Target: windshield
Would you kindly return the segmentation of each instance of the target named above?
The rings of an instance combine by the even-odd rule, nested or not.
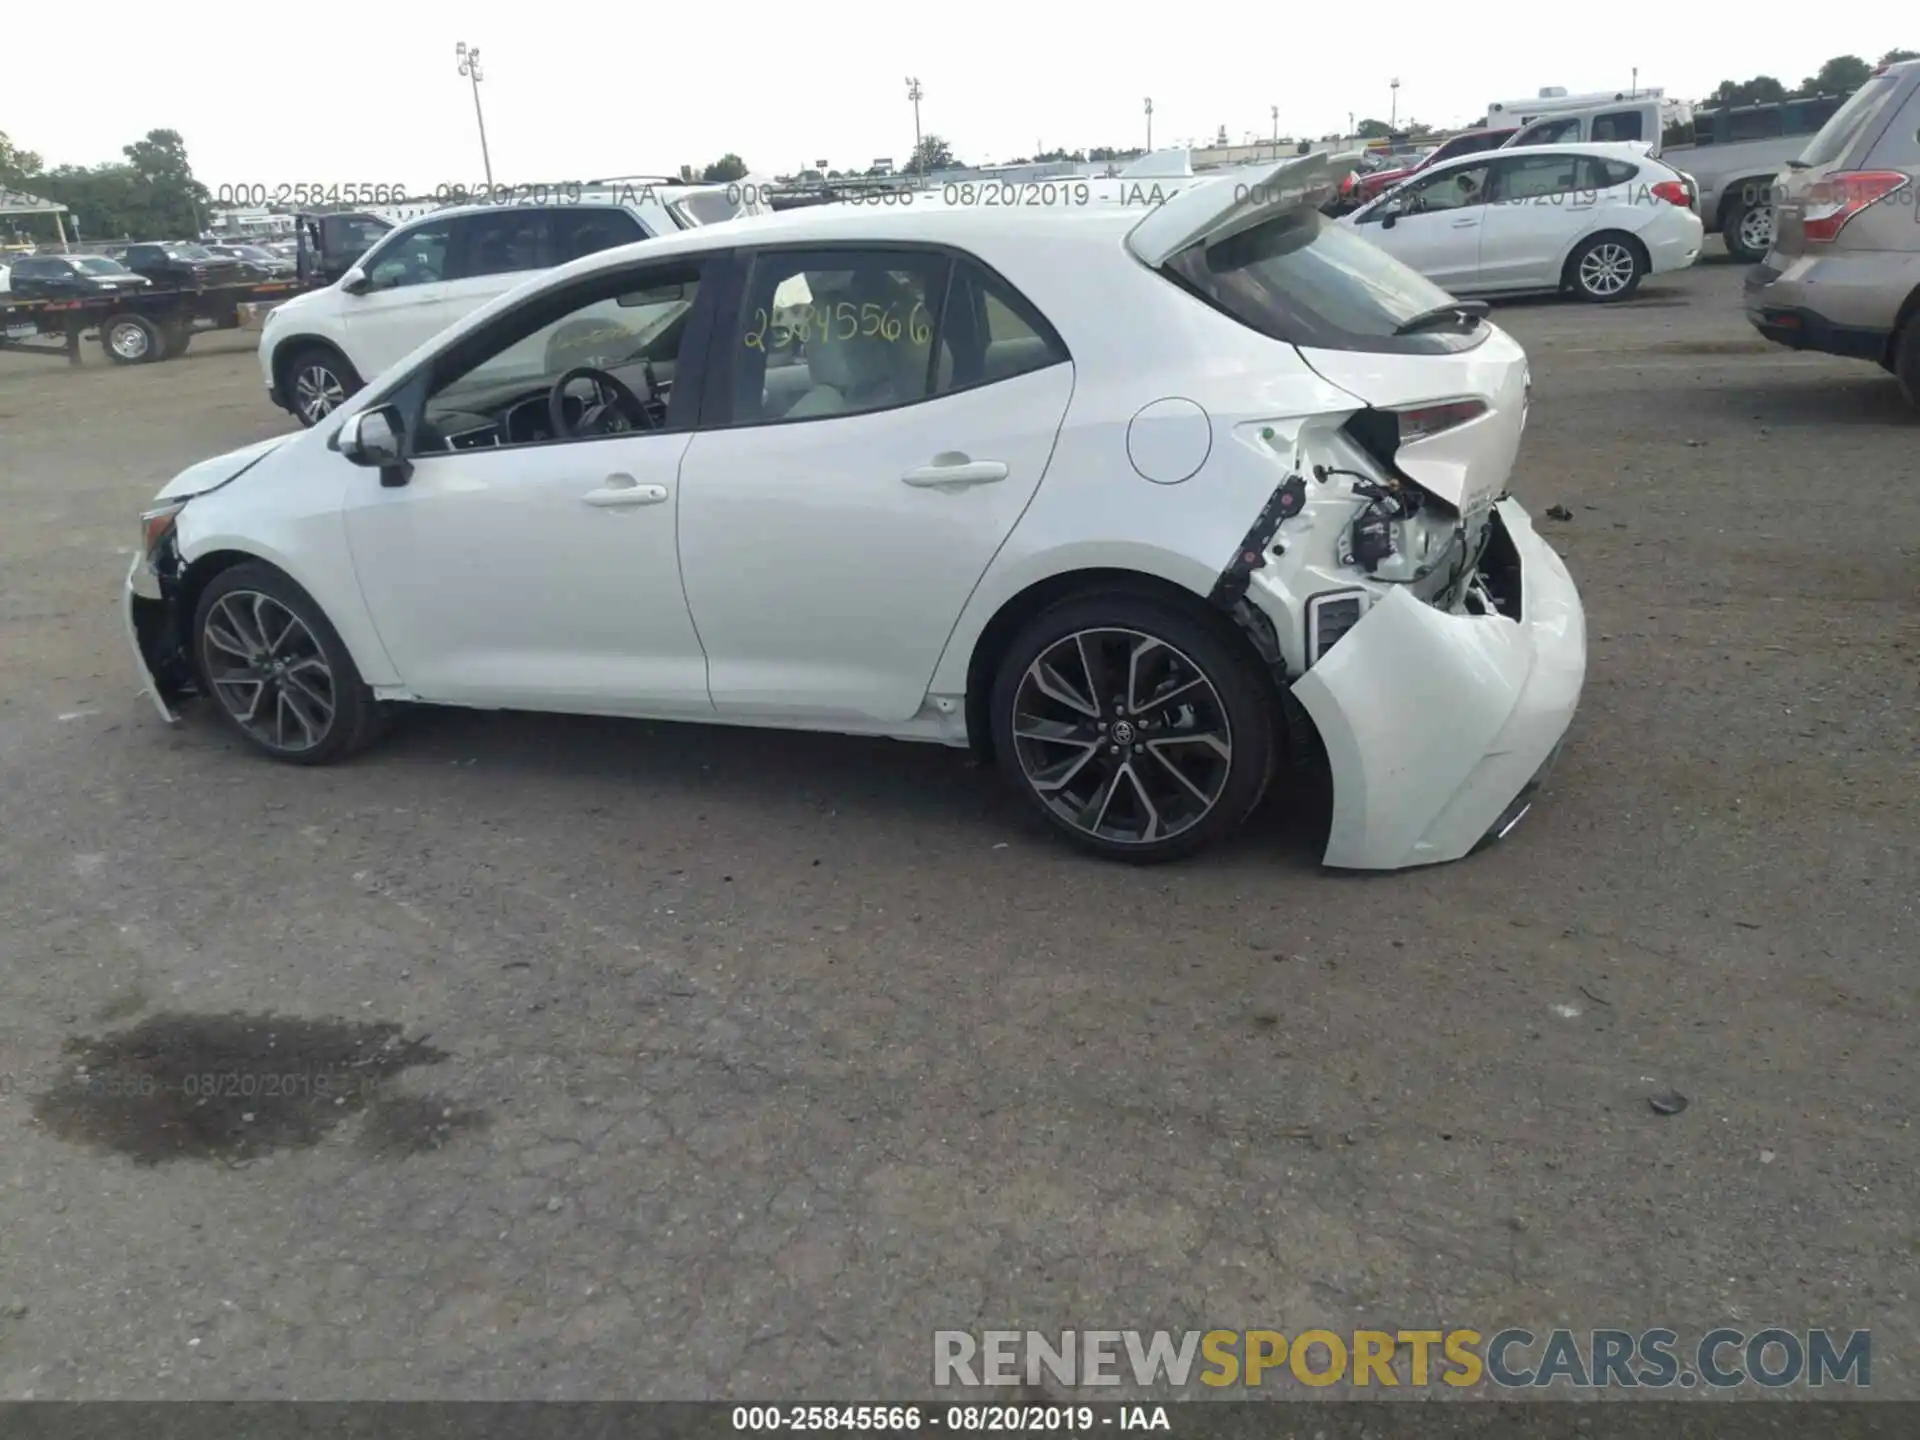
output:
[[[250,260],[272,260],[272,255],[262,247],[254,245],[230,244],[223,248],[228,252]]]
[[[1427,330],[1404,336],[1395,333],[1404,322],[1453,303],[1450,295],[1355,232],[1311,209],[1291,209],[1210,247],[1193,246],[1174,258],[1167,268],[1174,278],[1234,319],[1276,340],[1316,348],[1433,354],[1469,348],[1482,342],[1488,330]]]
[[[98,256],[71,257],[70,263],[83,273],[98,275],[116,275],[124,273],[124,267],[110,259]]]
[[[203,245],[187,243],[176,243],[165,246],[165,253],[173,258],[188,260],[204,260],[217,258]]]
[[[1890,73],[1870,78],[1828,121],[1798,158],[1809,168],[1823,167],[1839,161],[1895,91],[1898,78]]]

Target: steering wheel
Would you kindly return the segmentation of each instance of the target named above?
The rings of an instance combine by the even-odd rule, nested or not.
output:
[[[556,438],[570,439],[593,435],[620,433],[628,430],[654,428],[654,422],[642,400],[626,384],[605,371],[593,366],[581,365],[567,370],[554,383],[548,397],[549,419]],[[569,425],[565,412],[565,393],[570,386],[583,379],[592,381],[596,396],[584,409],[577,424]]]

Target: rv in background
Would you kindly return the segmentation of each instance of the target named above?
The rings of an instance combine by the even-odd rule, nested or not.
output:
[[[1584,143],[1637,143],[1647,145],[1649,154],[1659,156],[1662,146],[1663,112],[1667,103],[1661,88],[1570,94],[1562,87],[1548,87],[1538,95],[1521,100],[1497,101],[1489,106],[1484,125],[1491,128],[1517,127],[1517,132],[1506,144],[1511,147]]]

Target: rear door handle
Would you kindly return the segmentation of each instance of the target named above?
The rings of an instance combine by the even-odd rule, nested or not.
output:
[[[1452,221],[1452,228],[1470,228],[1477,225],[1479,222],[1477,218],[1463,218]]]
[[[600,508],[630,507],[657,504],[666,501],[669,493],[666,486],[655,483],[642,484],[629,474],[617,473],[607,476],[605,485],[586,494],[583,499],[586,504]]]
[[[923,488],[970,486],[1004,480],[1009,475],[1009,467],[1003,462],[987,460],[975,461],[957,452],[947,452],[936,456],[932,464],[910,469],[900,477],[908,485]]]

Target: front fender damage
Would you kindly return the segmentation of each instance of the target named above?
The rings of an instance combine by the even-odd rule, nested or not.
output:
[[[124,601],[125,629],[146,681],[144,688],[166,721],[175,723],[180,705],[204,693],[185,642],[190,617],[185,614],[184,568],[170,534],[151,559],[136,556],[127,580]]]

